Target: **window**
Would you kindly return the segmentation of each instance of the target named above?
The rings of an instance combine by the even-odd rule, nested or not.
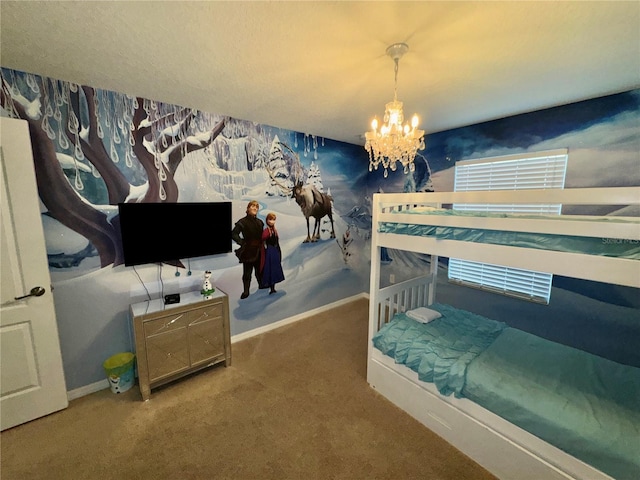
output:
[[[497,157],[457,162],[455,169],[454,191],[540,189],[564,188],[568,153],[566,149],[525,154]],[[449,262],[449,281],[544,303],[549,302],[552,279],[552,274],[518,269],[497,265],[485,264],[451,258]],[[539,214],[560,214],[562,205],[558,204],[538,205],[505,204],[501,205],[473,204],[454,204],[453,209],[462,210]]]

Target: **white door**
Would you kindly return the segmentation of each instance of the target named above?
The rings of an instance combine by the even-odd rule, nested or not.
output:
[[[0,261],[0,425],[3,430],[65,408],[68,404],[59,340],[42,226],[28,126],[26,121],[6,118],[0,118],[0,156],[1,160],[0,187],[1,228],[0,245],[1,254]]]

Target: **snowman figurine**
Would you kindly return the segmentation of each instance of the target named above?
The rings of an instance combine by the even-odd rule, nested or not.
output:
[[[205,299],[210,299],[212,294],[215,290],[210,280],[211,275],[211,271],[205,271],[204,274],[204,279],[202,287],[201,292]]]

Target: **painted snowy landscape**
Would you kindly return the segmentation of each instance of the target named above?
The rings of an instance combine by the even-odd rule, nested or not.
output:
[[[129,304],[200,289],[205,269],[213,271],[213,285],[229,295],[232,335],[240,335],[369,291],[371,216],[371,195],[376,192],[452,191],[455,163],[461,160],[561,148],[571,151],[565,187],[638,185],[640,181],[638,120],[640,90],[628,92],[433,134],[426,138],[427,149],[418,156],[414,175],[404,175],[401,168],[385,177],[382,170],[367,172],[367,154],[362,147],[210,113],[2,68],[2,115],[25,119],[31,128],[35,167],[68,390],[76,389],[103,380],[102,361],[113,353],[133,350]],[[232,202],[233,222],[244,216],[248,201],[256,199],[261,205],[259,218],[276,212],[285,278],[273,295],[258,289],[254,278],[249,298],[240,301],[242,268],[234,254],[181,260],[180,265],[158,264],[124,267],[118,220],[118,202]],[[614,351],[621,363],[640,364],[635,346],[640,335],[637,293],[588,282],[555,284],[550,306],[542,306],[448,284],[443,271],[440,300],[501,320],[516,319],[518,328],[594,351]],[[319,241],[306,243],[307,222],[290,191],[298,182],[331,195],[335,237],[331,238],[330,218],[323,216]],[[382,266],[382,284],[407,279],[426,268],[426,257],[390,251],[391,261]],[[195,229],[207,219],[194,218]],[[606,343],[605,339],[617,338],[615,345]]]
[[[265,168],[243,169],[244,162],[228,165],[232,170],[224,170],[216,166],[220,161],[211,159],[204,150],[187,155],[174,177],[180,192],[180,202],[232,201],[234,222],[244,216],[247,201],[257,199],[261,206],[258,217],[264,220],[268,212],[276,212],[285,281],[277,285],[277,294],[269,295],[267,290],[258,290],[254,278],[250,297],[240,302],[242,267],[233,253],[197,259],[182,259],[185,268],[157,265],[100,267],[96,256],[89,256],[81,260],[77,266],[51,270],[59,305],[69,305],[66,295],[74,296],[76,305],[79,298],[91,297],[96,288],[105,293],[102,311],[113,309],[115,315],[129,304],[170,293],[199,289],[204,270],[212,270],[214,285],[229,294],[233,335],[238,334],[366,291],[368,284],[368,271],[370,223],[367,206],[356,205],[357,196],[340,185],[346,180],[341,176],[323,176],[317,163],[332,163],[337,153],[325,146],[316,155],[309,151],[309,168],[301,167],[305,172],[305,183],[333,195],[333,219],[336,238],[331,238],[331,226],[328,216],[322,219],[320,241],[303,243],[307,235],[306,219],[291,194],[273,186],[276,173],[284,185],[290,188],[292,181],[284,165],[272,166],[271,173]],[[49,252],[63,252],[67,254],[86,251],[87,241],[44,215],[45,231]],[[104,210],[115,216],[117,208],[105,206]],[[195,225],[205,219],[194,219]],[[276,135],[272,144],[280,141]],[[311,229],[315,221],[310,218]],[[347,193],[336,195],[334,191]],[[63,318],[69,314],[60,312]]]

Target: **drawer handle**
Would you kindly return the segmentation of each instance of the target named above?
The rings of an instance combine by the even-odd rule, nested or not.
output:
[[[198,323],[204,319],[211,317],[211,315],[206,312],[202,312],[202,314],[197,318],[192,321],[189,325],[190,326],[194,325]]]
[[[184,314],[180,315],[164,325],[163,328],[169,328],[171,325],[184,316]]]

